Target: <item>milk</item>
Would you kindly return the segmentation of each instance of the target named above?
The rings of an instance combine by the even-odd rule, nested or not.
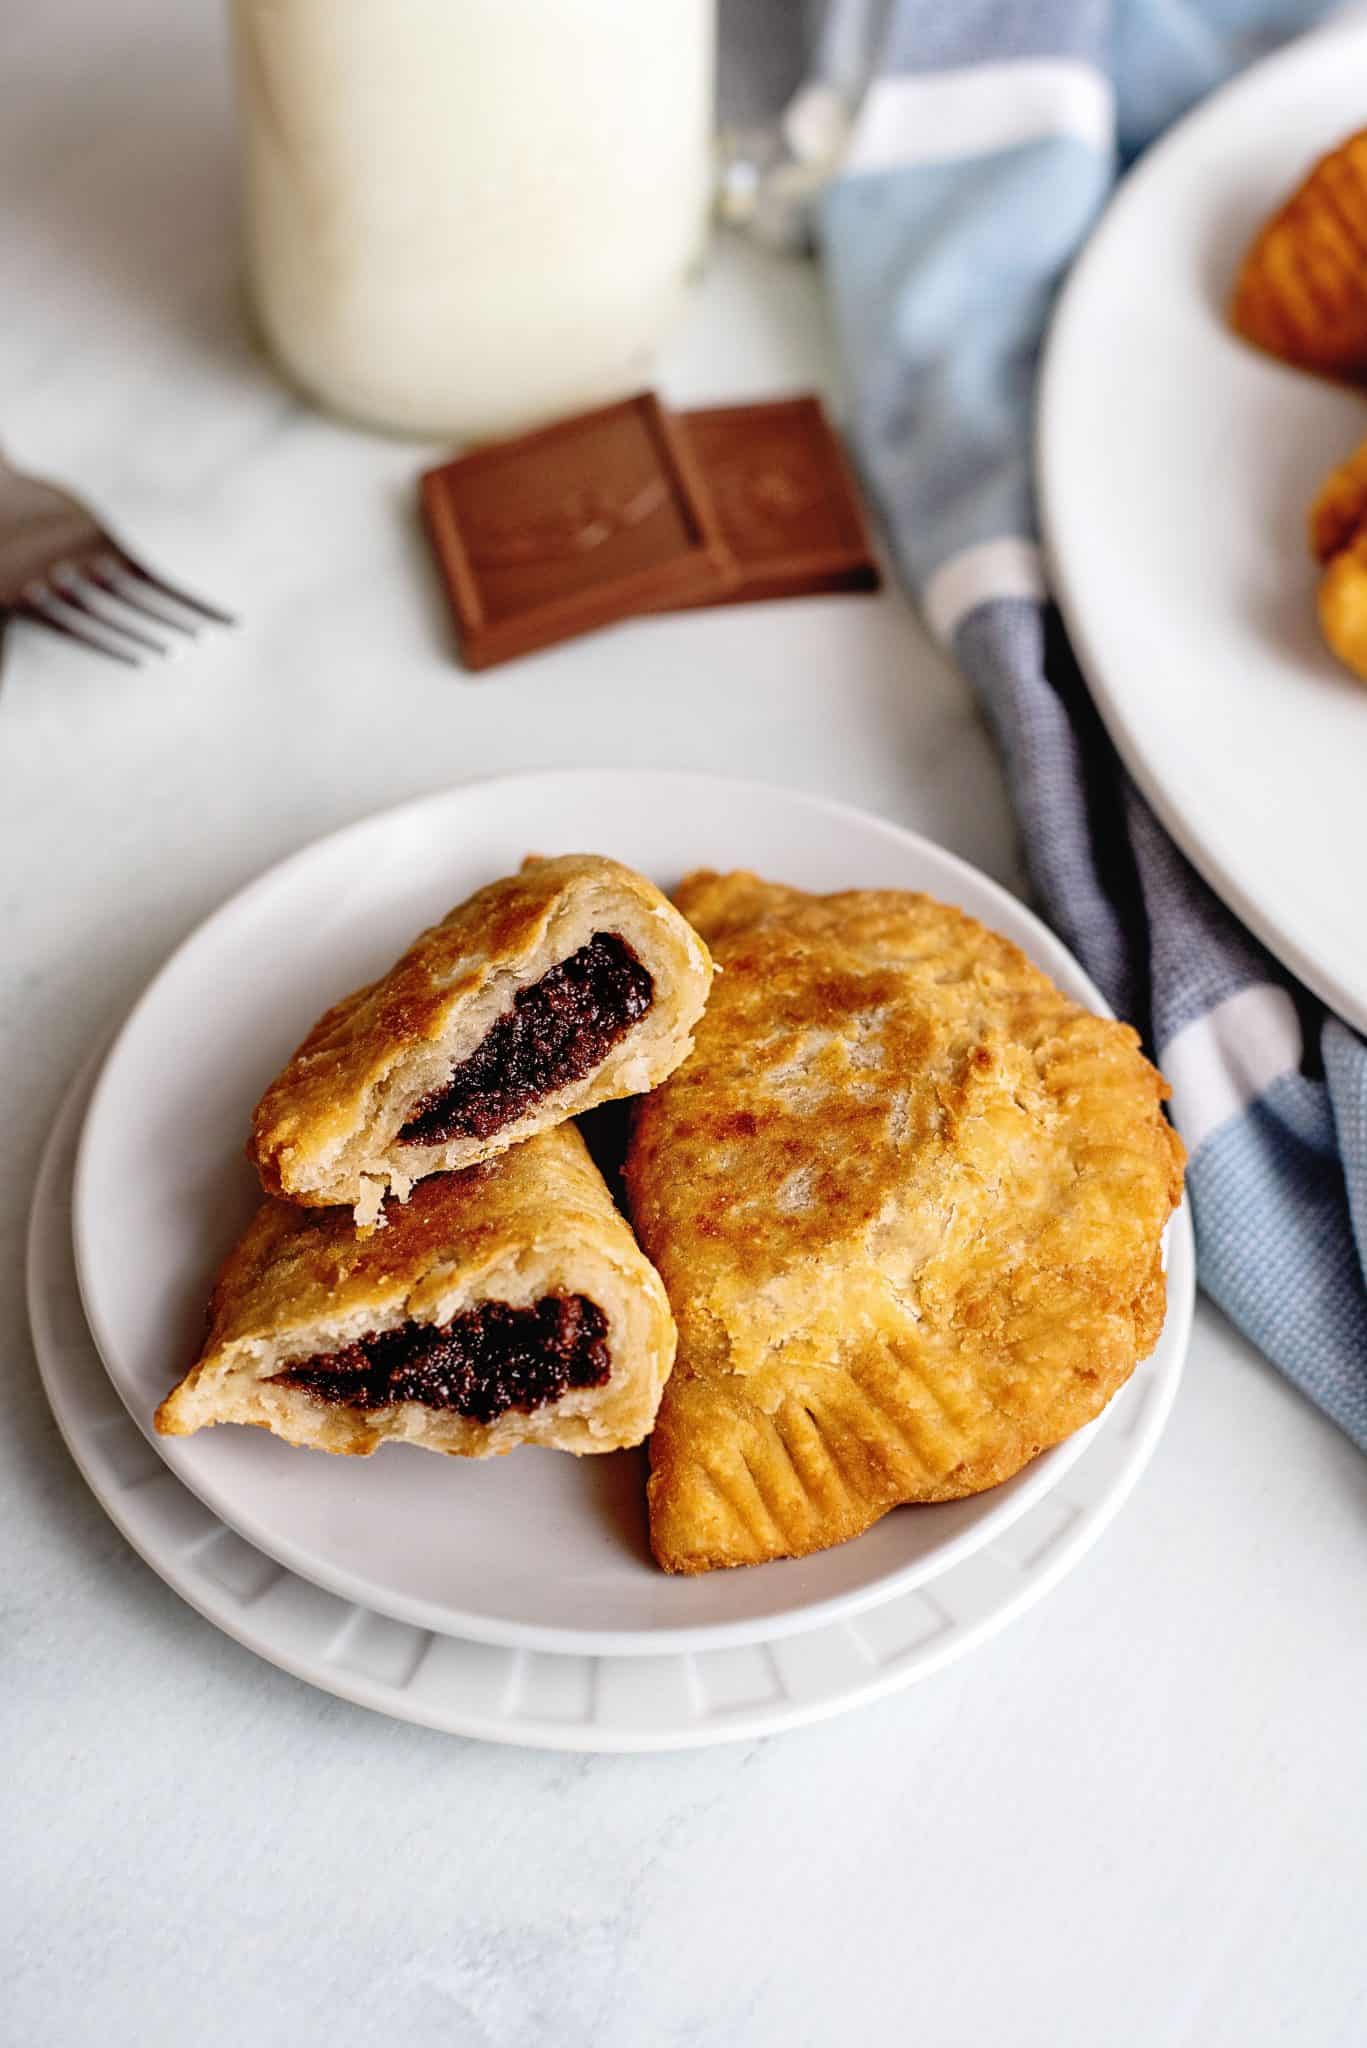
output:
[[[245,166],[248,264],[255,305],[266,339],[292,377],[311,394],[357,419],[420,434],[461,438],[505,432],[640,386],[701,248],[710,191],[714,0],[233,0]]]

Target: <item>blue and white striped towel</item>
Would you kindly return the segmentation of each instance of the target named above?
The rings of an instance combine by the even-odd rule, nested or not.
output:
[[[840,164],[819,198],[816,226],[852,388],[855,447],[929,622],[969,676],[999,736],[1040,905],[1122,1014],[1146,1020],[1191,1157],[1189,1180],[1204,1288],[1281,1370],[1367,1450],[1367,1047],[1270,959],[1188,866],[1118,766],[1048,599],[1035,538],[1028,463],[1038,348],[1056,290],[1126,160],[1169,121],[1248,60],[1327,11],[1313,0],[835,0],[825,13],[815,87],[790,114],[788,138],[839,136]],[[841,107],[855,108],[848,136],[839,135]]]

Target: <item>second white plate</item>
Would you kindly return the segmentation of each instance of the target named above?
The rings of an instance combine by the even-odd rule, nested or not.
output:
[[[84,1308],[113,1382],[173,1472],[224,1522],[284,1566],[341,1597],[424,1629],[532,1650],[625,1655],[714,1648],[801,1631],[908,1590],[971,1553],[1041,1498],[1083,1451],[1089,1431],[1053,1449],[1004,1486],[965,1502],[895,1511],[857,1541],[809,1559],[687,1580],[666,1578],[648,1558],[641,1455],[582,1459],[526,1449],[507,1459],[471,1464],[392,1445],[365,1462],[299,1452],[260,1432],[222,1428],[183,1440],[152,1437],[151,1411],[197,1351],[211,1275],[258,1197],[241,1149],[251,1105],[316,1016],[340,994],[380,973],[411,936],[480,884],[514,867],[528,849],[609,851],[669,885],[692,865],[747,866],[814,889],[885,885],[926,891],[957,904],[1014,939],[1068,991],[1097,1009],[1102,999],[1058,940],[1000,887],[942,850],[882,820],[790,791],[704,777],[570,773],[472,785],[363,821],[284,862],[213,915],[162,970],[129,1018],[104,1065],[85,1125],[76,1173],[74,1231]],[[1168,1325],[1145,1374],[1164,1381],[1180,1372],[1195,1283],[1186,1212],[1173,1221]]]
[[[1318,634],[1305,516],[1319,482],[1367,433],[1363,397],[1260,356],[1231,333],[1224,313],[1237,266],[1252,233],[1320,155],[1363,123],[1367,33],[1355,28],[1318,34],[1262,65],[1184,122],[1132,172],[1072,275],[1050,335],[1041,390],[1039,480],[1053,584],[1096,700],[1122,758],[1167,828],[1217,892],[1284,963],[1357,1028],[1367,1030],[1367,955],[1361,907],[1367,892],[1367,689],[1334,661]]]

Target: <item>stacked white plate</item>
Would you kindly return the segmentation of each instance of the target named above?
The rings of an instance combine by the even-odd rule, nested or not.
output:
[[[382,969],[418,929],[534,847],[605,850],[669,884],[691,865],[746,866],[812,889],[891,885],[936,893],[1011,936],[1072,995],[1098,1009],[1103,1002],[1060,943],[998,886],[943,851],[882,821],[790,792],[693,776],[566,774],[465,787],[372,819],[307,849],[232,900],[179,949],[136,1007],[98,1073],[78,1081],[53,1133],[36,1192],[30,1233],[30,1309],[40,1366],[54,1412],[80,1469],[116,1524],[153,1567],[203,1615],[260,1655],[337,1695],[448,1732],[563,1749],[646,1750],[699,1745],[792,1727],[897,1690],[966,1651],[1039,1597],[1083,1554],[1124,1501],[1160,1436],[1180,1378],[1194,1296],[1194,1258],[1185,1208],[1168,1234],[1168,1319],[1159,1347],[1097,1422],[994,1491],[959,1503],[895,1511],[857,1541],[810,1559],[679,1581],[650,1562],[644,1519],[644,1453],[578,1461],[540,1450],[472,1465],[389,1446],[371,1460],[330,1459],[293,1450],[260,1432],[220,1428],[189,1439],[157,1439],[150,1414],[196,1349],[209,1278],[255,1199],[241,1147],[245,1113],[319,1010]]]

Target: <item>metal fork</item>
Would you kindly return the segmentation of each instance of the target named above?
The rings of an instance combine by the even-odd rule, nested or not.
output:
[[[193,637],[201,620],[231,626],[232,616],[156,575],[129,553],[78,500],[56,486],[14,470],[0,454],[0,626],[6,617],[26,618],[114,660],[137,667],[146,653],[167,654],[172,644],[129,622],[123,614]]]

